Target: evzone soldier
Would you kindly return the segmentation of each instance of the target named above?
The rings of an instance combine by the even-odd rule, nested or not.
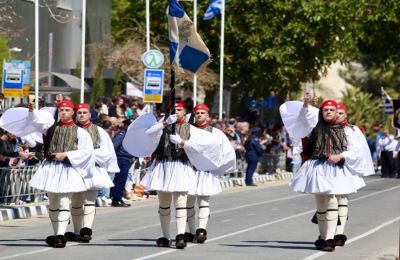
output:
[[[94,162],[92,158],[93,148],[93,143],[88,133],[74,123],[72,117],[74,113],[74,104],[68,100],[63,100],[58,105],[58,109],[60,121],[56,122],[52,126],[45,122],[40,122],[40,118],[36,118],[32,103],[29,107],[29,111],[32,114],[35,127],[40,129],[44,136],[44,149],[46,158],[32,178],[30,182],[30,186],[39,190],[45,191],[49,199],[49,215],[52,225],[54,233],[46,238],[46,243],[50,246],[56,248],[61,248],[65,247],[67,241],[64,235],[70,218],[70,201],[73,193],[86,191],[86,185],[84,179],[90,172],[89,170],[94,167]]]
[[[336,245],[340,245],[340,241],[335,241],[335,234],[342,235],[341,229],[337,230],[339,219],[338,213],[339,209],[338,196],[346,196],[355,192],[362,187],[365,186],[365,182],[358,176],[365,176],[371,174],[370,169],[366,169],[365,160],[373,160],[370,158],[364,158],[361,150],[364,146],[360,141],[351,127],[341,125],[337,123],[337,102],[334,100],[325,100],[321,105],[319,111],[309,105],[313,97],[307,91],[304,96],[304,102],[301,108],[296,104],[283,104],[280,108],[282,119],[289,132],[292,137],[298,138],[308,137],[307,146],[303,146],[303,152],[309,159],[304,162],[289,184],[296,192],[314,194],[316,202],[317,212],[317,221],[319,229],[319,236],[315,243],[316,248],[323,251],[333,251]],[[291,105],[297,108],[295,109],[290,108]],[[345,238],[338,235],[337,238]],[[293,115],[297,118],[294,120]],[[341,241],[344,245],[345,241]]]
[[[91,116],[89,104],[79,104],[75,106],[76,120],[76,125],[88,132],[93,143],[93,152],[95,164],[88,175],[84,179],[87,190],[85,191],[74,193],[71,200],[71,215],[74,228],[74,232],[67,232],[65,235],[68,241],[74,241],[86,243],[92,239],[92,229],[95,213],[95,201],[99,190],[103,188],[110,188],[114,185],[107,172],[119,172],[115,151],[110,137],[105,130],[98,126],[91,123],[90,120]]]
[[[169,247],[171,243],[171,233],[170,229],[171,215],[171,203],[173,199],[176,212],[176,220],[177,234],[175,240],[175,245],[177,249],[184,249],[187,244],[186,238],[184,234],[186,226],[187,216],[186,204],[188,191],[194,186],[195,176],[192,162],[202,162],[195,167],[207,170],[211,170],[217,168],[222,157],[221,153],[221,143],[212,135],[203,130],[199,130],[185,122],[186,107],[183,101],[175,103],[176,114],[169,116],[165,121],[157,122],[152,114],[144,114],[134,121],[128,131],[123,144],[125,149],[134,156],[142,157],[152,155],[152,163],[147,173],[143,178],[141,182],[147,189],[156,190],[158,195],[159,203],[159,211],[158,209],[163,236],[157,239],[156,243],[160,247]],[[143,133],[139,132],[144,128],[139,124],[147,123],[142,121],[148,121],[150,123]],[[175,124],[175,134],[171,134],[171,124]],[[136,125],[141,126],[136,129]]]
[[[221,192],[220,176],[225,173],[234,171],[236,166],[236,156],[233,147],[223,132],[218,129],[213,127],[208,124],[209,114],[209,108],[204,104],[200,104],[194,107],[195,121],[194,126],[200,129],[202,129],[211,133],[223,141],[224,166],[219,168],[218,170],[210,171],[205,171],[195,170],[195,184],[191,190],[189,190],[187,201],[187,219],[189,230],[189,232],[185,234],[189,242],[193,242],[194,240],[198,243],[204,243],[207,238],[207,232],[206,228],[210,214],[210,210],[209,206],[210,196],[215,195]],[[195,208],[196,200],[198,207],[198,225],[196,229],[196,218],[195,220],[196,212]]]
[[[365,172],[364,176],[372,175],[375,174],[373,163],[366,139],[363,133],[360,128],[354,125],[349,124],[347,120],[347,109],[345,105],[341,103],[338,103],[337,108],[337,114],[336,123],[342,126],[347,126],[352,129],[354,134],[352,138],[357,138],[355,142],[359,142],[362,147],[358,152],[362,154],[362,159],[365,166]],[[344,231],[348,218],[348,195],[336,195],[338,203],[338,215],[339,219],[334,238],[337,246],[344,246],[347,239],[346,235],[344,235]],[[357,175],[353,175],[356,182],[362,182],[362,178]]]

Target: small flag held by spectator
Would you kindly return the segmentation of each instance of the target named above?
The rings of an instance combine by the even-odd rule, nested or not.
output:
[[[383,88],[381,88],[382,102],[382,107],[385,113],[388,114],[393,114],[393,103],[391,97],[385,92]]]
[[[221,14],[222,8],[222,1],[224,0],[211,0],[211,2],[206,11],[203,18],[205,20],[209,20],[220,14]]]

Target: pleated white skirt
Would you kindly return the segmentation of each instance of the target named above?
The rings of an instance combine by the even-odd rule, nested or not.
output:
[[[101,168],[96,166],[92,176],[85,177],[84,180],[87,190],[99,190],[103,188],[109,188],[114,186],[114,184],[105,168]]]
[[[146,189],[163,191],[166,192],[187,192],[193,188],[195,176],[195,172],[189,162],[183,163],[180,161],[172,161],[165,160],[161,161],[154,161],[149,168],[147,173],[140,182]]]
[[[55,193],[66,193],[86,191],[87,189],[83,178],[76,169],[69,165],[67,165],[61,162],[53,161],[49,161],[45,160],[41,165],[36,172],[32,177],[30,182],[30,186],[43,191]]]
[[[359,189],[365,186],[365,183],[363,179],[357,175],[353,175],[346,166],[339,166],[325,162],[320,162],[316,160],[307,160],[301,167],[290,182],[289,185],[294,191],[298,192],[314,194],[333,194],[335,195],[355,193]]]
[[[196,171],[195,173],[194,184],[190,186],[193,188],[189,191],[189,195],[202,196],[208,196],[217,194],[221,192],[222,192],[219,176],[217,176],[209,172],[201,171]]]

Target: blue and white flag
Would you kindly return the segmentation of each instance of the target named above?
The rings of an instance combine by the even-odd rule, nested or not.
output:
[[[175,63],[179,67],[191,72],[196,73],[200,67],[210,59],[210,52],[195,29],[194,24],[187,15],[181,5],[175,0],[169,0],[168,17],[169,40],[170,60],[171,64]]]
[[[211,2],[206,11],[203,18],[205,20],[209,20],[220,14],[221,14],[222,10],[222,1],[224,0],[211,0]]]
[[[391,97],[385,92],[383,88],[381,88],[382,100],[383,104],[382,105],[383,111],[384,109],[385,114],[393,114],[393,103]]]

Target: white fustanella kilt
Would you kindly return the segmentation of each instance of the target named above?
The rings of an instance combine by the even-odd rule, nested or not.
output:
[[[87,189],[85,184],[84,179],[77,169],[73,168],[70,164],[66,164],[62,162],[58,161],[53,161],[45,160],[41,165],[36,172],[32,177],[30,182],[30,186],[39,190],[55,193],[68,193],[86,191]]]
[[[84,178],[85,184],[87,188],[87,190],[99,190],[103,188],[109,188],[114,186],[114,184],[109,175],[106,169],[101,167],[95,166],[94,171],[92,175]]]
[[[323,162],[316,160],[307,160],[301,167],[290,182],[289,185],[294,191],[298,192],[314,194],[333,194],[335,195],[355,193],[359,189],[365,186],[365,183],[363,179],[357,175],[353,175],[347,167],[329,163],[327,161]]]
[[[193,188],[189,191],[188,195],[201,196],[209,196],[217,194],[221,192],[222,192],[219,176],[218,174],[212,174],[211,172],[201,171],[196,171],[195,173],[194,184],[190,186]]]
[[[194,182],[195,176],[195,172],[193,168],[189,162],[184,163],[179,160],[172,160],[174,161],[165,160],[159,161],[155,160],[151,165],[147,173],[143,178],[140,183],[145,186],[146,189],[162,191],[167,192],[187,192],[193,189]]]

